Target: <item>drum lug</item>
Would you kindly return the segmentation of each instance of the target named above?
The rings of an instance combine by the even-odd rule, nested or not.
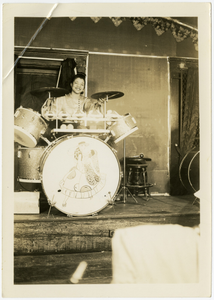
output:
[[[16,118],[19,116],[20,112],[21,111],[17,110],[14,115],[15,119]]]
[[[57,140],[55,140],[50,144],[55,145],[57,142]]]
[[[67,135],[67,139],[73,138],[73,135]]]
[[[132,117],[133,122],[136,124],[136,120]]]
[[[54,195],[52,199],[53,200],[48,199],[48,203],[51,207],[55,206],[56,202],[55,200],[54,202]]]
[[[18,150],[17,155],[18,158],[21,158],[22,156],[22,154],[20,150]]]
[[[49,145],[52,143],[46,138],[41,135],[40,138],[43,140]]]
[[[111,149],[116,155],[117,151],[115,148],[111,147]]]
[[[112,129],[111,133],[114,137],[116,135],[114,131]]]
[[[99,214],[97,213],[92,213],[92,216],[97,216]]]
[[[72,214],[67,214],[67,217],[71,218],[74,217]]]

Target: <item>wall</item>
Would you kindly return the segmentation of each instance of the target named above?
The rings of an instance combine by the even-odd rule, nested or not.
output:
[[[113,109],[121,114],[130,113],[136,119],[139,129],[126,139],[127,156],[143,153],[153,161],[148,163],[148,172],[149,182],[157,184],[150,191],[161,193],[169,193],[169,154],[168,149],[170,138],[168,124],[168,97],[169,93],[168,86],[168,79],[167,56],[175,56],[182,55],[186,57],[198,57],[190,38],[177,44],[170,31],[158,37],[151,25],[145,26],[141,31],[137,31],[129,20],[116,27],[109,18],[103,18],[96,24],[89,18],[77,18],[74,22],[67,18],[52,18],[46,25],[30,46],[40,47],[85,50],[89,51],[88,95],[108,90],[116,90],[124,92],[124,97],[110,101],[106,109]],[[26,45],[41,23],[43,19],[35,18],[15,18],[15,46],[22,46]],[[117,144],[118,156],[122,158],[122,143]],[[93,52],[104,52],[106,55],[100,55]],[[112,55],[115,52],[126,56]]]
[[[197,57],[198,54],[190,38],[189,38],[182,42],[178,43],[175,40],[170,31],[168,31],[159,36],[155,32],[154,28],[150,25],[145,26],[141,31],[136,30],[129,20],[122,22],[117,28],[109,18],[102,18],[98,23],[94,23],[90,18],[82,18],[78,18],[72,21],[68,18],[53,18],[45,25],[31,45],[35,47],[63,48],[68,49],[74,49],[94,51],[114,53],[123,53],[149,55],[174,56]],[[15,18],[15,46],[21,46],[26,45],[41,24],[43,20],[42,18]]]
[[[164,192],[168,190],[168,154],[167,150],[168,144],[168,120],[167,116],[168,112],[167,61],[161,58],[157,59],[156,58],[128,57],[101,55],[90,55],[89,60],[89,95],[98,92],[112,90],[118,90],[123,92],[124,96],[120,98],[108,101],[107,108],[115,110],[120,114],[130,113],[135,119],[139,129],[126,138],[126,156],[138,155],[142,153],[147,157],[151,158],[153,161],[148,163],[148,173],[149,181],[156,184],[152,191]],[[119,159],[123,156],[122,142],[119,142],[117,147]]]

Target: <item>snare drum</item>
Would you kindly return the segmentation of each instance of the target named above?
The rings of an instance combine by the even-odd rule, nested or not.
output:
[[[45,147],[41,147],[29,148],[19,147],[18,150],[17,154],[18,158],[18,180],[19,182],[34,183],[41,183],[39,170],[40,160],[45,149]]]
[[[123,117],[119,119],[108,128],[111,132],[113,139],[114,142],[117,143],[122,140],[126,138],[127,136],[131,134],[139,128],[136,126],[136,122],[134,118],[131,116],[132,115],[128,113],[123,116]]]
[[[94,137],[81,135],[75,136],[66,135],[59,138],[50,144],[45,150],[41,159],[40,170],[41,173],[42,187],[48,199],[49,203],[65,214],[75,216],[79,216],[92,215],[106,207],[117,193],[120,183],[120,165],[118,159],[111,147],[99,139]]]
[[[14,117],[14,137],[15,141],[23,146],[30,147],[34,147],[37,145],[38,141],[40,138],[40,136],[44,134],[47,128],[47,126],[46,122],[42,119],[40,114],[30,109],[19,107],[16,111]]]

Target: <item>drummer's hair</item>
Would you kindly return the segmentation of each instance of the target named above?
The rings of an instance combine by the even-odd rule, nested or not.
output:
[[[75,79],[80,78],[84,80],[84,84],[85,83],[85,79],[86,75],[85,73],[80,72],[76,74],[75,74],[71,81],[72,84],[75,80]]]

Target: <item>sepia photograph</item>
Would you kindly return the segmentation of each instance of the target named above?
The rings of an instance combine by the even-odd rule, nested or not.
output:
[[[211,293],[211,72],[210,3],[158,3],[54,4],[5,4],[3,8],[3,73],[2,114],[3,124],[2,147],[3,174],[2,179],[3,199],[2,203],[3,249],[3,297],[131,297],[210,297]]]

